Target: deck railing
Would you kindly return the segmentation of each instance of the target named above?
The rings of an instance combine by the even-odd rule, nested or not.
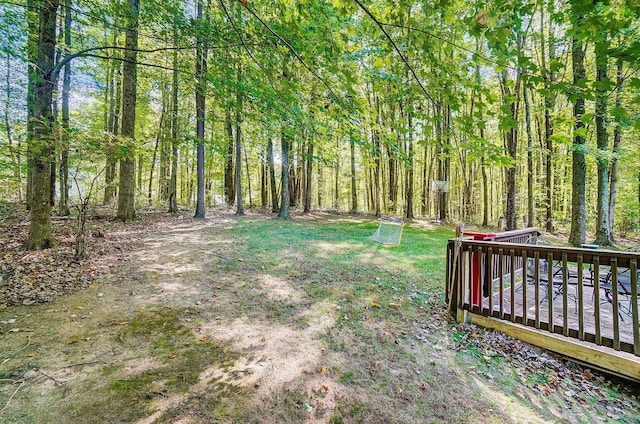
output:
[[[612,251],[525,244],[528,239],[537,235],[532,228],[519,232],[517,242],[513,243],[514,237],[495,237],[492,241],[469,240],[450,240],[447,251],[447,294],[454,308],[527,326],[631,353],[640,357],[640,334],[638,304],[638,266],[640,254]]]

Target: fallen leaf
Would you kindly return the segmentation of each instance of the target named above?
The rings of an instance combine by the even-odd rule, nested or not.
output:
[[[370,306],[373,308],[381,308],[381,306],[375,302],[372,302]]]
[[[119,326],[123,326],[127,324],[129,322],[125,321],[120,321],[122,322],[114,322],[113,325]]]

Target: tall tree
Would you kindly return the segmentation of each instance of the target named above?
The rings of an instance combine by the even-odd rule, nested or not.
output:
[[[225,109],[225,124],[227,144],[227,148],[225,156],[224,187],[225,199],[227,206],[232,206],[235,202],[234,169],[233,167],[234,147],[233,129],[231,119],[231,106],[227,106]]]
[[[272,212],[275,213],[279,211],[277,191],[276,181],[275,174],[275,169],[273,149],[273,141],[270,136],[268,140],[267,151],[268,170],[269,176],[272,208]]]
[[[62,116],[61,123],[62,131],[61,133],[62,137],[60,149],[60,170],[59,183],[60,187],[59,194],[59,213],[64,216],[69,215],[68,198],[69,192],[68,187],[69,165],[69,140],[70,136],[69,129],[69,102],[71,79],[71,62],[69,60],[64,66],[64,72],[62,92]],[[71,45],[71,26],[72,22],[71,9],[71,0],[65,0],[64,35],[64,49],[67,54]]]
[[[611,162],[609,200],[609,232],[613,241],[613,232],[615,217],[615,207],[617,202],[618,182],[618,155],[622,139],[622,128],[621,117],[617,117],[614,129],[612,152],[613,156]],[[618,58],[616,68],[616,86],[615,109],[619,111],[622,109],[622,90],[624,81],[623,72],[623,61]]]
[[[572,149],[571,216],[571,227],[569,241],[573,246],[580,246],[585,240],[586,217],[585,192],[586,165],[585,156],[585,139],[586,129],[582,119],[585,112],[585,96],[582,88],[586,78],[584,63],[585,52],[583,42],[579,37],[581,20],[585,17],[579,11],[575,16],[573,27],[574,32],[571,42],[571,50],[573,77],[573,85],[572,100],[574,104],[573,110],[574,128],[574,133]]]
[[[306,157],[306,167],[305,176],[306,174],[305,182],[304,205],[303,213],[308,213],[311,211],[312,189],[312,176],[313,166],[314,144],[314,140],[309,140],[307,148]]]
[[[236,215],[244,216],[244,209],[242,192],[241,171],[241,148],[242,134],[241,127],[243,118],[242,113],[243,98],[241,84],[242,84],[241,75],[241,70],[238,64],[236,79],[237,84],[236,93],[236,115],[235,113],[236,123],[235,160],[236,164],[235,180],[236,202]]]
[[[53,111],[52,106],[55,75],[53,75],[56,43],[56,17],[59,4],[57,0],[44,0],[39,6],[39,18],[37,52],[35,75],[33,103],[33,131],[31,146],[33,169],[29,235],[27,242],[27,248],[34,250],[48,248],[55,244],[51,229],[50,181],[51,173],[51,163],[54,159]]]
[[[38,80],[37,65],[39,58],[39,52],[40,46],[39,41],[40,35],[40,30],[39,17],[43,11],[38,9],[34,0],[27,0],[27,10],[26,8],[28,33],[27,38],[27,138],[27,166],[26,209],[30,210],[33,198],[33,179],[35,166],[34,157],[38,153],[33,151],[34,128],[36,121],[34,114],[36,90],[36,84]],[[58,3],[56,1],[56,9]]]
[[[289,207],[290,203],[289,178],[290,160],[289,162],[290,142],[285,132],[284,127],[281,134],[281,150],[282,148],[281,157],[281,199],[280,204],[281,206],[278,214],[278,218],[285,219],[290,219]]]
[[[606,34],[600,35],[601,39],[597,40],[595,44],[596,85],[595,89],[596,93],[596,108],[595,112],[597,153],[596,159],[597,163],[597,198],[596,221],[596,244],[608,246],[613,242],[609,224],[609,161],[608,159],[609,151],[607,127],[608,103],[608,52],[609,44]]]
[[[169,192],[169,213],[178,213],[177,194],[177,187],[178,153],[178,137],[179,107],[178,103],[179,97],[178,64],[178,50],[174,49],[173,53],[172,86],[171,135],[172,159]],[[176,17],[174,21],[174,44],[177,44],[178,37]]]
[[[197,148],[197,200],[196,205],[195,218],[205,219],[205,188],[204,179],[205,157],[204,146],[205,124],[205,94],[207,59],[207,50],[204,39],[203,4],[203,0],[197,0],[196,35],[196,61],[195,65],[196,83],[195,97],[196,101],[196,126]]]
[[[126,154],[120,159],[119,168],[119,182],[117,219],[125,222],[135,219],[135,135],[137,88],[137,66],[138,28],[140,4],[139,0],[128,0],[127,15],[127,24],[125,40],[125,50],[123,58],[122,101],[122,114],[120,135],[124,140]]]

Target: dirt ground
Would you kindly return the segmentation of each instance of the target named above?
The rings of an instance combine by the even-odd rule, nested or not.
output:
[[[427,365],[409,370],[393,370],[393,364],[363,363],[367,355],[346,355],[342,350],[329,348],[327,339],[346,317],[340,304],[320,297],[311,298],[295,280],[276,277],[276,273],[261,272],[262,263],[236,253],[236,240],[224,229],[234,225],[235,217],[223,215],[203,221],[173,219],[134,236],[140,238],[119,256],[102,256],[110,264],[81,290],[41,304],[4,306],[0,311],[0,423],[88,423],[113,422],[151,423],[160,422],[193,423],[227,422],[294,423],[390,422],[386,418],[341,420],[339,411],[348,411],[350,417],[358,417],[358,408],[380,400],[348,384],[355,376],[341,370],[369,366],[371,374],[384,367],[389,374],[415,373],[442,391],[426,393],[422,408],[432,408],[428,421],[483,422],[547,422],[548,416],[498,393],[486,379],[470,377],[476,384],[462,389],[452,383],[463,378],[448,367],[452,358],[441,346],[415,355]],[[402,385],[383,389],[397,397],[390,405],[408,410],[394,414],[394,422],[414,422],[416,406],[402,401]],[[402,343],[391,328],[374,328],[382,339],[391,337],[391,343]],[[465,408],[482,412],[465,415]],[[430,332],[428,326],[415,331]],[[118,235],[106,232],[105,239]]]

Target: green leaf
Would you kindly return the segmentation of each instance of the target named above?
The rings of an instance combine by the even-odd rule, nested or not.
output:
[[[585,138],[586,140],[588,133],[588,131],[586,127],[581,127],[574,130],[574,136],[577,137]]]
[[[592,113],[584,113],[581,118],[580,120],[586,125],[592,124],[594,116],[594,114]]]

